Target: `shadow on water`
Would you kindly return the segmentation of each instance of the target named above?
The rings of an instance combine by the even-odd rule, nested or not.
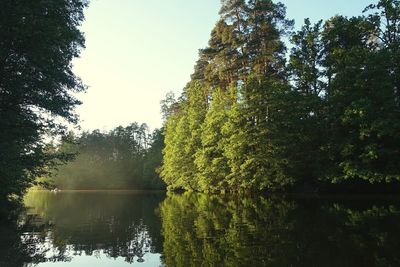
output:
[[[112,266],[289,266],[400,266],[400,198],[354,197],[350,198],[292,197],[273,196],[267,197],[245,197],[213,196],[193,193],[171,194],[122,191],[63,191],[56,194],[49,192],[32,192],[25,197],[26,209],[13,219],[0,221],[0,267],[40,266],[43,262],[55,266],[62,262],[68,262],[68,266],[87,266],[103,261],[112,261]]]

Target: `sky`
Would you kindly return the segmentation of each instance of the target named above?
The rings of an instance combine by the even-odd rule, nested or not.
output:
[[[183,88],[189,80],[200,49],[206,47],[211,31],[217,20],[221,0],[91,0],[85,12],[86,19],[81,28],[86,38],[86,48],[82,51],[81,56],[73,61],[74,71],[88,87],[88,91],[77,96],[84,103],[77,108],[82,130],[90,130],[99,129],[105,131],[120,125],[125,126],[133,122],[147,123],[151,129],[161,127],[160,101],[164,98],[167,92],[172,91],[179,96]],[[305,17],[309,17],[312,22],[329,18],[336,14],[348,16],[360,15],[365,6],[378,0],[280,0],[287,6],[287,17],[295,20],[295,28],[300,28]]]

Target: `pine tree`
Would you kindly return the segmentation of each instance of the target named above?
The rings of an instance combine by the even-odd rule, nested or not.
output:
[[[235,191],[247,190],[274,189],[291,183],[290,179],[283,174],[281,165],[285,163],[274,156],[277,152],[276,142],[272,133],[275,127],[273,118],[275,113],[279,110],[276,106],[276,93],[287,88],[284,76],[284,55],[285,47],[280,38],[293,23],[285,19],[285,9],[283,5],[276,5],[269,1],[250,1],[244,10],[246,15],[242,16],[246,19],[243,28],[243,50],[244,64],[241,78],[237,84],[236,101],[232,106],[228,121],[224,127],[225,134],[228,140],[225,148],[231,173],[227,178],[231,189]],[[240,20],[231,20],[238,25]],[[235,14],[235,12],[228,13],[226,14]]]
[[[228,119],[229,109],[231,105],[231,100],[224,91],[220,89],[216,89],[213,94],[211,104],[201,128],[201,148],[195,153],[195,162],[199,172],[198,177],[200,191],[221,191],[227,189],[226,178],[230,172],[226,157],[224,154],[226,138],[222,132],[222,128]]]
[[[279,108],[278,96],[280,91],[287,90],[287,86],[282,81],[276,80],[260,80],[260,78],[252,77],[238,90],[238,100],[233,106],[229,115],[229,119],[224,127],[224,133],[228,138],[225,148],[225,152],[231,172],[227,179],[232,191],[261,190],[267,189],[274,190],[278,190],[293,183],[293,178],[286,175],[284,170],[286,169],[287,161],[281,156],[282,152],[282,147],[279,142],[281,134],[276,132],[277,124],[276,119]]]
[[[165,129],[165,137],[164,162],[161,175],[169,187],[176,189],[180,188],[190,190],[198,190],[198,181],[196,178],[198,171],[195,162],[195,153],[201,146],[201,124],[203,123],[208,103],[208,92],[207,88],[202,86],[200,82],[194,82],[189,84],[186,90],[187,99],[180,104],[181,109],[176,113],[168,117]]]
[[[292,27],[294,22],[291,20],[286,19],[286,7],[281,3],[275,3],[270,0],[250,0],[248,6],[247,24],[248,32],[246,36],[246,44],[245,53],[247,56],[247,61],[246,66],[249,67],[247,74],[256,74],[262,77],[265,77],[278,74],[283,74],[284,66],[285,62],[284,58],[286,49],[284,44],[281,39],[284,35],[285,36]]]

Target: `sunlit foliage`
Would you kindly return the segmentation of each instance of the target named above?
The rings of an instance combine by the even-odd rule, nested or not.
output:
[[[293,22],[285,18],[285,6],[268,1],[232,0],[222,1],[221,16],[212,31],[208,46],[201,50],[190,81],[179,99],[168,97],[163,103],[165,114],[165,136],[166,144],[161,175],[170,188],[200,191],[253,191],[266,190],[275,191],[294,190],[309,191],[328,190],[337,184],[368,187],[373,184],[390,184],[400,181],[400,100],[400,75],[399,71],[400,53],[400,2],[393,0],[381,0],[367,7],[361,16],[348,18],[338,15],[326,21],[313,24],[307,18],[299,31],[290,32]],[[290,52],[285,49],[284,37],[289,37],[291,44]]]

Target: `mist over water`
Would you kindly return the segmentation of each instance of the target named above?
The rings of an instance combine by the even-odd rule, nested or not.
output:
[[[156,129],[151,134],[146,124],[133,123],[125,127],[119,126],[108,132],[103,132],[96,130],[89,132],[85,132],[80,136],[76,136],[72,133],[62,141],[57,148],[60,151],[74,155],[74,159],[58,167],[49,178],[50,183],[60,189],[78,190],[109,189],[113,190],[130,189],[162,189],[166,186],[157,173],[156,170],[161,164],[162,159],[163,137],[160,130]]]
[[[70,266],[240,266],[398,266],[400,262],[400,224],[400,198],[378,197],[310,197],[306,198],[296,197],[270,196],[247,197],[219,196],[192,193],[178,194],[138,191],[63,191],[59,192],[38,191],[29,193],[25,198],[26,211],[20,213],[15,221],[1,221],[0,228],[2,239],[0,247],[0,266],[61,266],[66,263]]]

